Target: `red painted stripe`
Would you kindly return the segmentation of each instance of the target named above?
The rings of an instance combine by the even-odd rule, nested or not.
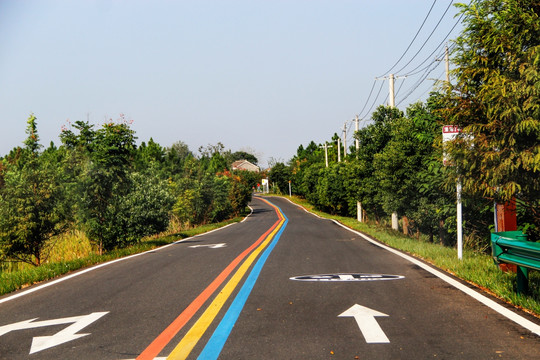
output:
[[[245,250],[226,267],[198,297],[155,339],[135,360],[152,360],[159,355],[160,352],[195,314],[230,274],[239,263],[266,238],[271,231],[279,224],[282,218],[278,211],[276,210],[279,219],[258,240]]]

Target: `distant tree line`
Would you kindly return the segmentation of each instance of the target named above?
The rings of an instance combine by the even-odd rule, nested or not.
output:
[[[301,145],[296,154],[287,164],[277,163],[269,173],[270,180],[282,193],[288,193],[288,180],[292,181],[293,193],[304,197],[321,210],[347,216],[356,216],[358,201],[372,221],[386,220],[393,213],[398,213],[408,233],[425,234],[433,241],[437,239],[446,245],[452,245],[456,226],[456,183],[459,179],[463,185],[464,224],[465,238],[470,246],[483,249],[487,248],[490,231],[493,227],[493,202],[516,201],[520,229],[528,233],[531,240],[540,239],[540,8],[538,1],[474,0],[468,5],[460,5],[464,21],[464,30],[456,40],[452,60],[455,67],[451,84],[446,83],[424,103],[420,102],[409,106],[404,113],[396,108],[381,106],[372,114],[369,125],[354,134],[360,149],[351,146],[343,162],[337,162],[337,133],[329,142],[330,166],[326,167],[323,145],[312,142],[305,147]],[[456,125],[462,129],[461,135],[444,149],[452,160],[452,166],[443,166],[442,125]]]
[[[32,114],[28,119],[24,146],[15,148],[0,160],[0,261],[17,261],[38,265],[47,260],[46,244],[54,237],[70,229],[81,229],[100,252],[126,246],[137,242],[146,236],[159,233],[173,226],[181,228],[224,220],[242,214],[251,198],[252,190],[259,180],[259,175],[245,171],[230,171],[230,163],[246,157],[247,153],[227,151],[221,143],[199,149],[200,154],[196,157],[183,142],[178,142],[166,149],[152,140],[137,146],[135,133],[123,116],[116,122],[110,121],[99,127],[80,121],[63,128],[60,136],[61,144],[58,148],[52,143],[45,150],[39,142],[36,117]],[[251,154],[250,160],[256,162],[256,158]]]

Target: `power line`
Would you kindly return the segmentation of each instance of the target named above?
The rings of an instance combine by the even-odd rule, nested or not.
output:
[[[379,97],[381,91],[384,84],[384,82],[381,82],[381,85],[377,94],[377,95],[374,100],[371,106],[367,112],[366,115],[370,113],[374,106],[376,102]]]
[[[418,74],[423,72],[424,73],[420,78],[407,92],[403,99],[400,100],[397,105],[399,105],[411,95],[420,85],[434,70],[438,66],[432,66],[437,64],[438,60],[433,60],[426,66],[419,70],[418,69],[434,55],[437,51],[441,50],[445,42],[456,27],[461,21],[463,14],[462,14],[438,46],[429,55],[426,59],[415,68],[404,75],[410,77]],[[444,49],[435,57],[439,59],[444,55]],[[453,50],[453,48],[457,45],[453,44],[449,47],[449,51]]]
[[[405,69],[418,55],[424,47],[435,32],[435,31],[438,27],[453,3],[453,1],[451,1],[441,17],[436,25],[428,37],[425,41],[420,48],[407,64],[405,64],[402,68],[397,71],[397,73],[399,73]]]
[[[404,98],[399,101],[398,105],[408,98],[429,75],[437,66],[433,67],[439,60],[444,54],[445,50],[443,49],[433,61],[426,66],[421,69],[417,71],[415,71],[434,55],[436,51],[438,51],[443,46],[446,39],[448,38],[455,28],[461,21],[463,13],[451,29],[447,34],[443,40],[427,58],[414,69],[405,75],[410,77],[418,74],[424,72],[424,74],[420,78],[408,91]],[[448,50],[451,51],[455,48],[456,44],[452,44]]]
[[[429,56],[421,63],[415,68],[408,73],[405,74],[405,76],[409,75],[413,75],[411,73],[415,71],[427,61],[431,58],[432,58],[432,56],[443,45],[455,28],[461,21],[463,14],[460,17],[448,33],[441,42]],[[456,45],[452,44],[452,48]]]
[[[426,69],[426,70],[419,80],[416,81],[407,91],[406,95],[399,101],[398,105],[400,104],[410,96],[413,92],[417,90],[417,89],[420,85],[429,75],[437,66],[434,66],[436,67]],[[436,63],[432,63],[431,66],[432,66]]]
[[[404,79],[401,83],[399,87],[396,92],[395,96],[397,97],[398,96],[401,89],[405,82],[406,78],[404,78]]]
[[[397,64],[401,61],[408,51],[416,39],[422,29],[430,14],[436,2],[436,0],[434,0],[430,8],[421,25],[414,37],[404,52],[401,56],[391,68],[382,75],[378,77],[382,77],[387,74],[393,69],[397,66]]]
[[[428,76],[438,67],[436,66],[435,66],[430,69],[429,67],[422,76],[410,89],[403,99],[400,100],[397,105],[401,104],[401,103],[409,97],[418,87],[421,83],[425,81]],[[430,65],[434,64],[439,65],[435,62]]]
[[[419,93],[419,98],[420,98],[426,94],[431,88],[432,90],[432,87],[428,87],[425,91],[420,94]],[[445,72],[445,70],[442,71],[444,72],[441,72],[437,78],[437,79],[442,77]],[[439,79],[438,81],[440,81]],[[437,84],[437,81],[436,82]]]
[[[367,98],[363,106],[361,112],[360,110],[359,114],[362,114],[371,97],[372,93],[376,83],[376,78],[373,82],[371,89]]]
[[[405,77],[412,77],[420,74],[419,78],[410,88],[405,91],[405,95],[397,104],[397,106],[404,102],[408,97],[416,91],[419,87],[437,67],[436,65],[438,61],[444,54],[441,49],[458,24],[460,24],[464,14],[461,15],[437,47],[418,65],[413,69],[401,75]],[[379,78],[375,78],[370,90],[369,94],[362,107],[359,116],[363,121],[367,121],[366,118],[372,111],[379,100],[384,83],[382,82],[375,96],[371,102],[372,97],[375,91],[375,83]],[[443,20],[446,16],[454,1],[452,0],[448,5],[427,38],[418,50],[407,63],[394,73],[400,73],[410,65],[420,54],[440,26]],[[433,11],[436,1],[434,0],[429,9],[422,23],[411,41],[403,53],[393,66],[384,74],[386,74],[393,70],[403,59],[410,50],[413,44],[417,39],[420,33],[425,27],[427,20]],[[400,85],[396,93],[396,98],[400,93],[405,84],[404,80]],[[451,44],[449,51],[453,50],[456,44]],[[388,93],[383,102],[384,104],[389,99]],[[369,109],[365,112],[364,111],[369,105]],[[431,58],[432,61],[425,65]],[[433,59],[434,54],[438,55]]]

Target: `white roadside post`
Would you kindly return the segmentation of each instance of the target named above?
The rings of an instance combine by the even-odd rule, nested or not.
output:
[[[462,203],[461,198],[462,192],[461,179],[458,179],[457,184],[457,247],[458,259],[461,260],[463,256],[463,245],[462,224]]]
[[[462,223],[462,200],[461,202],[462,192],[461,179],[458,179],[456,187],[457,195],[457,249],[458,259],[461,260],[463,256],[463,246]],[[443,134],[443,147],[445,143],[454,140],[461,130],[458,126],[452,125],[445,125],[442,130]],[[443,153],[443,163],[446,167],[446,165],[451,165],[446,153]]]
[[[291,184],[291,180],[288,181],[289,189],[289,197],[292,197]]]

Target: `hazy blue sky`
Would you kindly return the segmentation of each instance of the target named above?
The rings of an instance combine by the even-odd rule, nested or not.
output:
[[[388,92],[388,81],[375,79],[388,71],[407,49],[433,4],[432,0],[220,0],[210,1],[70,0],[58,1],[0,0],[0,156],[5,154],[25,140],[26,120],[31,112],[36,115],[42,144],[47,145],[52,140],[59,145],[58,135],[67,121],[88,120],[98,126],[109,119],[117,119],[121,113],[131,120],[140,142],[152,138],[165,147],[182,140],[195,152],[199,146],[220,142],[233,151],[249,149],[255,152],[264,166],[269,158],[287,161],[294,155],[299,145],[328,140],[358,113],[367,119],[372,102],[376,106],[384,103]],[[454,6],[442,17],[451,1],[438,0],[416,40],[393,72],[398,75],[417,72],[428,66],[424,72],[396,80],[396,102],[401,109],[425,97],[437,78],[444,79],[444,64],[433,60],[443,51],[439,46],[456,22]],[[419,50],[433,30],[432,35],[418,55],[405,69],[401,69]],[[449,38],[456,38],[462,26],[458,25]],[[416,84],[423,77],[431,79]],[[366,102],[372,88],[372,98]]]

